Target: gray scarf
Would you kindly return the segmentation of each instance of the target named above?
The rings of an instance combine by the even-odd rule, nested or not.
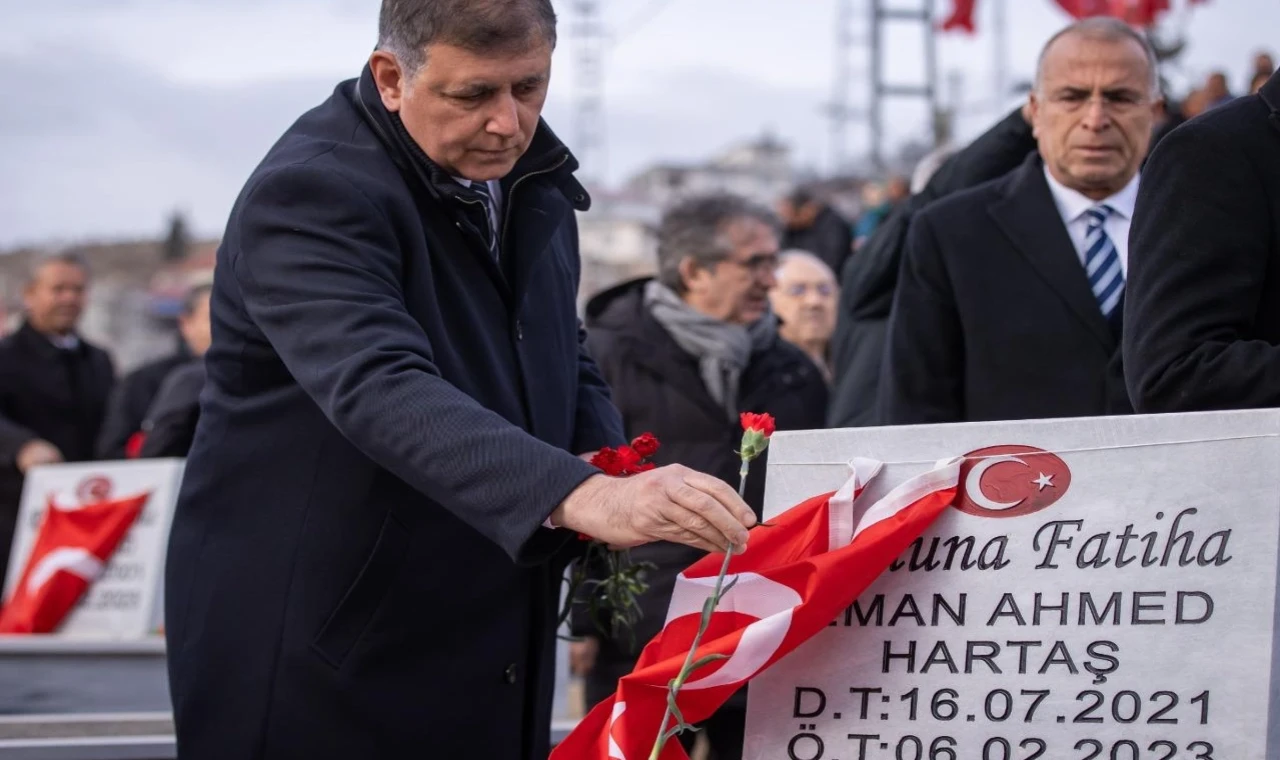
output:
[[[683,350],[698,359],[703,382],[712,398],[724,408],[730,420],[736,420],[739,412],[738,407],[739,382],[753,351],[766,349],[773,345],[777,336],[777,319],[771,312],[749,327],[729,324],[708,316],[692,308],[674,291],[656,280],[646,283],[643,302],[651,314]]]

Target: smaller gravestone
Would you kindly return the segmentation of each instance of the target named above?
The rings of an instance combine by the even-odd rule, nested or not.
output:
[[[185,463],[180,458],[142,461],[61,464],[35,468],[26,477],[3,598],[8,601],[20,579],[49,503],[68,505],[147,495],[143,510],[97,580],[88,589],[54,635],[65,638],[113,640],[139,639],[159,632],[162,625],[164,564],[170,523]]]

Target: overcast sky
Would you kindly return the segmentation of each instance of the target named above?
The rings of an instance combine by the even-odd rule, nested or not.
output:
[[[377,0],[0,0],[0,248],[31,242],[159,235],[172,208],[186,212],[200,234],[217,235],[244,180],[280,133],[303,111],[327,97],[337,81],[357,75],[375,40]],[[829,129],[819,110],[832,90],[835,0],[600,0],[606,24],[616,33],[607,62],[607,178],[615,183],[653,161],[693,161],[768,129],[792,146],[801,164],[824,170],[830,159]],[[1190,39],[1183,76],[1197,78],[1215,67],[1228,71],[1233,88],[1241,89],[1251,53],[1280,45],[1280,0],[1210,0],[1183,19]],[[988,1],[979,0],[979,35],[947,35],[940,46],[940,70],[962,74],[961,98],[969,105],[959,126],[962,137],[976,134],[995,117]],[[1068,18],[1049,0],[1008,0],[1010,79],[1029,79],[1039,45]],[[556,1],[563,20],[546,117],[572,147],[573,52],[568,1]],[[919,35],[901,27],[887,38],[886,68],[900,82],[919,80],[923,71]],[[899,106],[890,112],[891,129],[900,139],[923,135],[923,110]],[[921,0],[894,0],[905,8]],[[854,73],[864,83],[864,63]],[[854,133],[855,148],[866,138]]]

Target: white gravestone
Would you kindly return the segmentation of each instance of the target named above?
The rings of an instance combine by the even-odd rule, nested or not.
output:
[[[49,498],[55,498],[59,504],[83,502],[89,491],[97,491],[95,498],[119,499],[149,493],[143,510],[98,579],[93,582],[55,634],[65,638],[109,640],[138,639],[157,633],[162,625],[164,564],[170,523],[183,472],[184,459],[147,460],[61,464],[34,468],[25,479],[17,526],[7,572],[3,599],[10,599],[34,544]]]
[[[1268,411],[852,430],[777,434],[770,449],[765,516],[842,484],[850,457],[877,458],[888,465],[863,498],[874,499],[942,457],[973,454],[962,472],[962,509],[949,511],[836,621],[750,685],[745,757],[784,760],[1260,760],[1280,755],[1274,726],[1277,543],[1280,538],[1280,413]]]

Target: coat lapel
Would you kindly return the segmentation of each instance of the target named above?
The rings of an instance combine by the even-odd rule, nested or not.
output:
[[[1271,111],[1269,121],[1273,128],[1280,134],[1280,71],[1276,71],[1263,87],[1259,94]]]
[[[1088,330],[1109,350],[1115,350],[1116,341],[1111,329],[1105,320],[1089,285],[1082,265],[1045,180],[1039,155],[1033,155],[1010,176],[1004,196],[989,207],[989,212],[998,226],[1042,278],[1066,304]]]

